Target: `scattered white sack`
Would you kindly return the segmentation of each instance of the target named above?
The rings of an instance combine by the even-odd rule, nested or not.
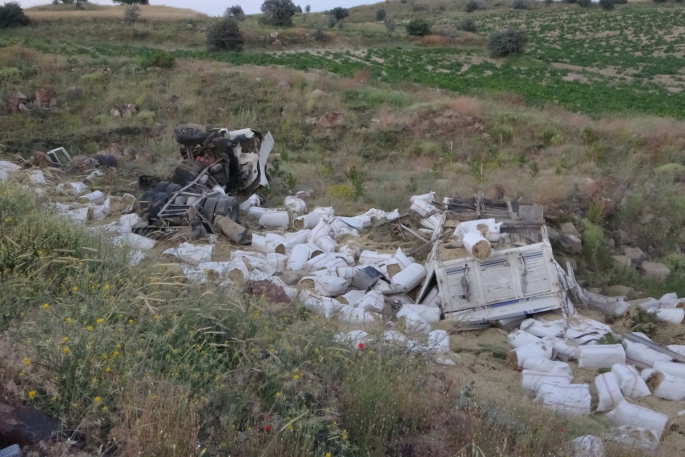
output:
[[[352,306],[356,306],[366,294],[362,291],[353,289],[348,292],[337,299],[343,303],[343,304],[347,304]]]
[[[336,297],[342,295],[348,291],[349,287],[350,281],[336,276],[310,276],[303,278],[300,282],[300,284],[305,284],[308,282],[312,282],[316,291],[326,297]]]
[[[651,375],[657,371],[652,368],[646,368],[642,370],[641,375],[642,378],[646,383],[647,381]]]
[[[502,222],[496,223],[494,218],[490,218],[488,219],[484,219],[472,221],[466,221],[459,224],[455,229],[454,236],[459,239],[464,239],[467,233],[479,233],[489,241],[494,242],[498,241],[500,237],[500,233]]]
[[[641,448],[647,450],[656,450],[659,445],[659,440],[653,430],[649,430],[642,427],[633,427],[626,425],[625,425],[609,429],[605,435],[606,439],[618,442],[626,446],[633,448]]]
[[[96,221],[105,219],[109,215],[111,211],[110,198],[107,198],[102,205],[93,205],[89,206],[88,211],[88,220],[94,220]]]
[[[421,216],[421,217],[425,217],[435,213],[439,211],[437,207],[426,201],[420,199],[416,199],[411,203],[410,210],[415,212]]]
[[[367,310],[377,312],[382,312],[385,305],[385,300],[384,296],[380,293],[376,291],[370,291],[357,302],[356,308],[363,310]]]
[[[554,361],[544,358],[533,357],[525,360],[522,366],[523,369],[546,373],[553,374],[563,374],[571,376],[573,375],[571,368],[567,363],[563,362]]]
[[[262,216],[267,213],[268,210],[265,208],[254,206],[249,208],[247,212],[247,216],[251,218],[257,219],[261,219]]]
[[[305,215],[299,216],[293,219],[293,228],[301,230],[302,229],[309,229],[313,228],[320,222],[322,215],[318,213],[312,212]]]
[[[275,271],[279,273],[285,271],[287,263],[288,258],[286,255],[277,253],[269,253],[266,257],[266,262],[272,265]]]
[[[387,282],[381,278],[381,279],[376,282],[371,289],[374,290],[381,292],[388,292],[393,291],[393,289],[388,282]]]
[[[511,364],[521,368],[527,359],[537,357],[551,359],[553,354],[552,346],[541,341],[516,348],[509,352],[508,360]]]
[[[685,310],[681,308],[663,308],[652,311],[656,313],[657,319],[675,324],[681,324],[685,316]]]
[[[319,238],[323,236],[329,236],[331,232],[331,226],[323,219],[321,219],[316,226],[312,229],[308,236],[308,243],[316,243]]]
[[[337,243],[334,239],[327,235],[319,237],[316,241],[316,245],[320,247],[322,251],[326,253],[335,252],[337,247]]]
[[[415,312],[424,320],[429,323],[434,323],[440,321],[440,316],[441,312],[439,308],[431,307],[423,305],[409,304],[404,304],[400,310],[397,314],[398,318],[406,315],[411,312]]]
[[[413,263],[414,263],[413,259],[405,255],[401,248],[398,248],[397,251],[394,256],[394,260],[399,264],[402,269],[406,268]]]
[[[82,204],[86,204],[91,203],[96,204],[100,204],[104,202],[106,197],[103,192],[99,191],[95,191],[84,195],[78,198],[78,202]]]
[[[642,428],[653,431],[658,441],[661,439],[661,436],[668,422],[669,418],[665,415],[646,408],[631,404],[626,401],[622,401],[614,410],[607,414],[607,416],[612,424],[619,427],[624,426],[628,426],[638,428]]]
[[[621,391],[618,379],[612,371],[598,375],[595,379],[594,383],[598,394],[599,400],[597,411],[603,412],[614,409],[620,402],[624,400],[624,397]]]
[[[681,355],[685,355],[685,345],[668,345],[667,348],[668,349],[676,353]]]
[[[649,377],[645,380],[652,393],[657,397],[668,400],[677,401],[685,399],[685,379],[661,372],[662,371],[654,370]]]
[[[607,325],[587,317],[579,314],[576,314],[566,319],[566,324],[568,328],[582,332],[587,333],[595,332],[601,335],[612,334],[612,329]]]
[[[444,330],[433,330],[428,333],[427,341],[428,349],[429,351],[440,354],[445,354],[450,352],[450,339],[448,333]]]
[[[266,254],[270,253],[274,253],[285,254],[285,247],[282,242],[275,239],[269,239],[263,236],[256,234],[252,234],[252,247],[257,250],[261,252]]]
[[[617,378],[621,391],[625,397],[634,398],[649,396],[651,393],[646,384],[635,368],[629,365],[615,364],[617,365],[612,366],[611,371]]]
[[[167,249],[162,253],[165,255],[173,255],[180,259],[182,262],[197,266],[201,263],[211,261],[211,254],[213,249],[212,245],[197,246],[189,243],[183,243],[177,248],[171,248]],[[134,234],[126,234],[129,236]]]
[[[44,176],[43,172],[40,170],[32,170],[28,175],[30,183],[36,185],[46,185],[47,183]]]
[[[287,270],[299,270],[303,269],[305,264],[311,257],[314,251],[312,247],[307,244],[300,244],[293,247],[288,260],[287,265]],[[318,250],[318,247],[315,248]]]
[[[648,298],[647,300],[639,305],[638,306],[644,310],[648,311],[654,309],[656,309],[660,307],[660,301],[653,298]]]
[[[387,261],[389,261],[393,256],[389,254],[384,254],[378,253],[374,251],[369,250],[365,250],[360,253],[359,259],[359,263],[362,265],[371,264],[375,264]]]
[[[315,294],[307,290],[303,290],[300,295],[300,300],[306,308],[319,315],[326,318],[330,318],[337,312],[343,308],[342,304],[333,298],[320,296]]]
[[[68,195],[77,196],[87,191],[89,187],[85,184],[80,182],[68,182],[66,183],[61,183],[56,186],[56,191],[63,195]]]
[[[420,200],[424,201],[428,203],[432,203],[434,199],[435,193],[436,192],[432,191],[425,194],[418,195],[412,196],[410,198],[410,202],[412,203],[418,200]]]
[[[662,296],[659,300],[660,306],[658,307],[663,308],[675,308],[679,301],[677,294],[678,293],[667,293]]]
[[[373,314],[365,310],[350,306],[351,305],[346,305],[341,308],[338,317],[339,321],[351,324],[367,324],[375,322],[374,312]]]
[[[584,332],[574,329],[568,328],[564,334],[564,338],[568,340],[572,341],[580,345],[591,345],[598,344],[603,335],[597,332]]]
[[[322,217],[332,218],[335,214],[334,208],[332,207],[315,207],[311,212],[319,215]]]
[[[289,251],[299,244],[303,244],[307,243],[308,235],[309,237],[310,230],[304,229],[297,232],[285,234],[282,238],[285,249]]]
[[[151,249],[156,245],[156,241],[146,237],[139,235],[131,233],[126,233],[113,239],[113,243],[116,245],[123,245],[128,246],[135,249],[146,250]]]
[[[409,332],[424,334],[428,334],[432,330],[430,325],[417,313],[413,311],[407,311],[402,317],[405,319],[406,329]]]
[[[603,442],[601,438],[591,435],[585,435],[574,439],[571,443],[573,453],[572,457],[604,457],[605,455]]]
[[[252,194],[251,196],[242,203],[240,204],[239,209],[241,213],[246,213],[253,207],[258,207],[261,205],[261,201],[259,197],[255,194]]]
[[[464,235],[463,242],[464,247],[469,254],[479,260],[482,261],[488,260],[491,256],[493,251],[489,241],[479,232],[469,232]]]
[[[128,260],[130,265],[137,265],[145,258],[145,254],[142,251],[138,250],[134,250],[136,251],[131,251],[128,256]]]
[[[291,196],[287,196],[284,201],[284,205],[286,208],[294,213],[301,214],[305,213],[307,210],[307,206],[305,202],[300,198]]]
[[[130,214],[122,215],[119,220],[119,225],[122,227],[127,227],[129,232],[132,227],[141,222],[142,218],[138,215],[134,213]]]
[[[610,368],[616,364],[624,364],[626,360],[626,354],[622,344],[614,344],[612,345],[602,345],[580,346],[577,350],[578,367],[583,368],[595,369],[604,368]]]
[[[213,262],[204,262],[197,265],[197,269],[204,272],[208,279],[212,279],[224,277],[228,272],[231,267],[232,262]]]
[[[591,406],[591,397],[588,384],[574,384],[562,385],[546,384],[542,383],[537,390],[536,401],[540,402],[547,408],[559,413],[574,416],[589,415]]]
[[[516,330],[508,335],[508,341],[510,345],[514,348],[518,348],[530,344],[534,344],[540,341],[540,338],[532,334],[522,330]]]
[[[395,220],[400,217],[399,211],[400,210],[396,209],[389,213],[385,212],[385,211],[373,208],[364,213],[365,216],[369,216],[373,220],[385,219],[390,222]]]
[[[446,366],[456,366],[456,364],[452,359],[445,357],[439,356],[435,358],[435,363],[439,365]]]
[[[343,258],[338,257],[332,254],[324,254],[313,258],[306,262],[303,269],[310,272],[314,272],[321,269],[333,270],[334,271],[339,267],[349,266],[348,265]]]
[[[423,300],[422,304],[426,306],[432,307],[439,308],[442,303],[442,299],[439,295],[439,291],[437,287],[433,287]]]
[[[259,219],[259,226],[266,228],[279,228],[288,227],[290,224],[290,214],[286,211],[282,211],[277,210],[273,211],[268,211],[263,213]]]
[[[383,336],[384,342],[392,344],[405,343],[408,339],[401,333],[393,330],[389,330],[384,332]]]
[[[566,327],[566,324],[563,319],[559,319],[550,321],[542,321],[530,318],[532,319],[527,319],[520,324],[520,329],[539,337],[552,336],[559,337],[563,335]]]
[[[663,373],[682,378],[685,378],[685,364],[673,362],[669,361],[659,361],[655,362],[653,368]]]
[[[21,170],[21,166],[15,164],[11,162],[5,161],[0,161],[0,171],[4,171],[9,174],[17,171]]]
[[[554,352],[554,357],[562,361],[566,362],[577,359],[577,350],[579,346],[574,343],[562,338],[547,337],[544,339],[548,340],[552,344]]]
[[[193,283],[207,283],[207,278],[204,272],[195,266],[185,264],[181,264],[180,267],[183,272],[183,274],[187,280]]]
[[[353,348],[358,349],[362,349],[363,345],[369,342],[367,333],[361,330],[353,330],[346,334],[340,333],[336,335],[335,339],[340,342],[352,344]],[[362,346],[359,346],[361,342]]]
[[[71,220],[75,222],[86,222],[88,215],[88,208],[68,209],[68,205],[59,206],[60,204],[56,204],[59,214],[66,217]]]
[[[237,284],[242,284],[249,280],[250,276],[250,271],[244,259],[245,258],[238,258],[231,261],[229,265],[227,266],[225,274],[231,281]]]
[[[341,267],[337,267],[335,270],[335,274],[339,277],[350,280],[353,279],[357,272],[357,268],[356,267],[346,266],[342,267],[341,265]]]
[[[640,369],[644,368],[653,367],[655,363],[661,361],[669,362],[673,359],[667,355],[654,350],[641,343],[630,341],[624,338],[623,343],[625,348],[626,358],[627,362],[634,365]]]
[[[412,290],[422,282],[427,273],[425,268],[422,264],[414,263],[409,266],[393,277],[391,283],[394,289],[399,290]]]
[[[541,384],[562,385],[569,385],[572,381],[573,377],[571,375],[560,373],[555,374],[535,371],[533,370],[522,370],[522,386],[525,394],[531,397],[535,397]]]

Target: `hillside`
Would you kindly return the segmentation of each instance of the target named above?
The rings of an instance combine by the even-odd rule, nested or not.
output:
[[[375,208],[409,214],[410,196],[435,191],[437,199],[477,195],[542,205],[559,264],[571,263],[582,287],[609,295],[618,290],[629,300],[685,293],[685,196],[685,72],[683,68],[685,7],[680,3],[630,2],[611,11],[574,4],[530,2],[515,10],[509,2],[483,1],[481,11],[465,12],[466,1],[421,1],[406,3],[395,1],[351,8],[349,17],[330,28],[325,13],[295,14],[292,27],[269,27],[253,15],[239,23],[246,45],[243,53],[207,51],[206,31],[218,20],[191,10],[145,5],[136,23],[123,22],[124,7],[89,5],[81,12],[68,5],[27,8],[32,25],[0,30],[0,161],[18,160],[62,146],[73,156],[121,153],[117,167],[107,168],[94,187],[109,195],[142,197],[139,175],[169,176],[181,157],[172,131],[181,122],[236,129],[248,127],[273,134],[275,145],[269,164],[271,186],[258,191],[267,207],[280,207],[287,195],[310,190],[309,206],[333,207],[338,215],[351,216]],[[30,192],[28,170],[0,183],[0,367],[0,398],[12,405],[33,405],[61,421],[78,445],[61,440],[51,448],[31,447],[45,455],[107,455],[414,456],[566,455],[570,439],[611,429],[605,414],[573,418],[550,414],[521,392],[521,375],[507,364],[509,330],[493,329],[462,333],[448,320],[433,325],[450,332],[452,368],[403,350],[370,344],[363,351],[340,342],[335,335],[353,328],[310,312],[297,302],[283,305],[264,292],[191,281],[185,271],[160,253],[179,241],[165,239],[139,265],[130,265],[127,249],[112,245],[111,237],[66,224],[48,206],[74,200],[53,190],[58,182],[83,180],[87,173],[45,169],[45,192]],[[659,345],[685,344],[685,330],[642,315],[617,318],[579,307],[579,312],[624,331],[646,331]],[[420,240],[390,224],[366,231],[359,241],[388,254],[401,246],[423,263],[429,253]],[[677,415],[680,403],[651,397],[632,401],[668,414],[672,421],[654,456],[671,456],[685,452],[685,417]],[[524,53],[495,58],[486,47],[491,33],[512,27],[527,33]],[[578,227],[582,244],[574,251],[560,242],[563,223]],[[642,450],[607,441],[606,456],[642,456]],[[647,277],[639,266],[645,260],[669,267],[666,279]],[[424,36],[407,36],[406,24],[415,19],[428,19],[431,31]],[[222,239],[212,260],[229,260],[237,247]],[[379,8],[396,23],[392,31],[375,18]],[[585,368],[578,379],[591,384],[600,371]],[[475,32],[457,29],[464,17],[474,20]],[[420,218],[412,215],[402,222],[419,231]],[[368,331],[382,337],[389,323]],[[112,218],[86,224],[93,227],[116,221]],[[326,112],[339,114],[329,126]],[[257,234],[258,223],[243,220]]]

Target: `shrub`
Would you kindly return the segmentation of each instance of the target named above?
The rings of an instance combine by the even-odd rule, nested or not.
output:
[[[143,58],[141,64],[143,68],[156,67],[170,69],[175,66],[175,58],[170,54],[166,52],[162,51],[154,51]]]
[[[215,50],[225,50],[237,52],[241,52],[244,47],[244,39],[240,31],[237,21],[230,17],[224,17],[209,28],[207,32],[207,43],[209,48]]]
[[[127,5],[124,10],[124,22],[129,23],[135,23],[138,19],[140,15],[140,8],[138,4],[131,5]]]
[[[239,5],[233,5],[235,6],[228,7],[226,10],[225,15],[231,17],[237,21],[243,21],[247,18],[241,6]]]
[[[424,36],[430,34],[431,27],[428,21],[421,19],[414,19],[407,24],[406,27],[407,34],[411,36]]]
[[[314,40],[320,42],[325,42],[327,39],[326,35],[321,27],[319,27],[314,31],[313,36]]]
[[[482,9],[484,9],[481,4],[481,3],[476,0],[470,0],[466,5],[466,12],[469,13]]]
[[[628,4],[628,0],[614,0],[614,2],[616,5],[621,4]],[[682,2],[682,0],[676,0],[676,2]]]
[[[396,22],[394,18],[392,17],[386,17],[385,21],[384,19],[384,24],[389,33],[392,34],[395,30],[396,26]]]
[[[337,7],[329,11],[329,15],[333,18],[334,18],[336,22],[339,22],[343,20],[347,17],[349,16],[349,10],[345,8],[339,7]]]
[[[477,31],[477,26],[474,20],[470,18],[461,18],[456,24],[456,29],[459,30],[474,33],[478,32]]]
[[[512,6],[513,9],[528,9],[528,2],[525,0],[514,0]]]
[[[499,57],[503,57],[512,54],[517,54],[522,53],[528,40],[527,36],[525,32],[513,29],[495,32],[491,33],[488,39],[487,47],[494,56]]]
[[[614,9],[615,5],[615,0],[599,0],[599,3],[602,9],[606,10],[610,10]]]
[[[383,9],[378,9],[376,12],[375,19],[377,22],[382,21],[384,21],[386,17],[386,11]]]
[[[590,7],[592,4],[592,0],[577,0],[577,4],[582,7]]]
[[[0,28],[6,28],[24,26],[29,25],[30,21],[19,4],[16,2],[9,2],[0,7]]]
[[[548,5],[546,6],[552,5],[554,0],[544,0],[546,5]]]
[[[263,20],[268,24],[279,26],[292,26],[292,16],[296,13],[296,8],[291,0],[265,0],[261,7],[261,10],[264,15]]]

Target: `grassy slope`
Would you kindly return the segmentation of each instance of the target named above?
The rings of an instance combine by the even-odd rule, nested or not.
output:
[[[55,87],[60,110],[0,117],[0,140],[7,154],[66,145],[71,153],[96,153],[115,140],[138,151],[148,149],[158,157],[156,164],[128,163],[108,176],[107,190],[132,191],[131,183],[139,172],[168,173],[177,153],[169,133],[178,122],[191,121],[220,126],[250,126],[274,132],[281,171],[267,200],[275,206],[290,189],[314,188],[318,204],[332,205],[349,215],[374,205],[386,209],[406,206],[409,195],[429,191],[466,196],[499,184],[510,197],[543,203],[563,221],[587,217],[603,229],[587,231],[589,251],[579,261],[594,286],[622,282],[656,294],[669,289],[685,292],[683,277],[676,273],[667,285],[643,283],[633,275],[612,271],[606,239],[611,230],[622,227],[655,257],[667,255],[680,240],[685,203],[680,184],[685,176],[683,122],[653,117],[603,117],[591,109],[596,85],[578,85],[583,111],[595,113],[600,119],[570,113],[555,106],[531,107],[517,95],[545,85],[522,86],[516,79],[526,71],[550,71],[541,38],[531,40],[531,55],[505,63],[501,69],[487,60],[475,67],[497,74],[497,93],[483,92],[484,83],[468,91],[485,95],[477,100],[435,88],[452,80],[420,69],[452,58],[455,70],[469,53],[484,58],[481,48],[428,49],[397,35],[402,51],[393,49],[379,26],[365,22],[361,8],[325,47],[369,43],[385,47],[357,56],[333,49],[329,55],[300,54],[275,57],[255,43],[244,57],[203,52],[205,21],[151,21],[127,27],[109,20],[81,24],[76,29],[69,20],[41,23],[29,29],[2,32],[0,42],[24,45],[0,48],[0,67],[19,70],[0,79],[0,91],[32,93],[41,86]],[[365,360],[330,340],[335,328],[324,328],[309,316],[238,296],[228,298],[211,287],[206,295],[149,265],[132,270],[100,240],[70,235],[48,245],[30,245],[57,228],[50,222],[31,237],[19,236],[36,223],[37,210],[19,211],[16,202],[33,209],[31,199],[12,186],[0,203],[2,230],[28,254],[30,267],[3,277],[0,304],[5,325],[15,324],[4,337],[24,342],[32,368],[26,369],[18,352],[7,364],[2,385],[16,385],[11,398],[26,400],[30,391],[38,392],[32,401],[62,417],[69,425],[101,423],[85,429],[93,446],[118,438],[121,447],[132,454],[178,446],[193,450],[198,437],[215,454],[225,445],[239,455],[252,455],[268,446],[271,455],[362,455],[395,455],[409,445],[420,455],[454,455],[471,441],[491,455],[505,438],[513,455],[537,455],[560,447],[559,428],[578,427],[531,413],[527,408],[502,422],[489,417],[491,409],[453,408],[456,386],[430,376],[421,362],[406,364],[406,356],[380,351]],[[607,215],[589,198],[575,192],[577,182],[589,175],[603,184],[603,196],[616,200],[618,211]],[[142,69],[142,58],[155,48],[170,49],[178,58],[175,69]],[[304,119],[319,116],[328,109],[346,113],[345,127],[329,131],[309,126]],[[474,117],[484,126],[483,132],[443,120],[446,109]],[[146,114],[125,120],[108,116],[110,107],[133,102]],[[210,330],[223,324],[242,344],[224,346]],[[478,16],[483,28],[494,28],[509,12],[486,12]],[[173,432],[144,431],[136,423],[172,423]],[[364,193],[356,193],[347,171],[354,167],[362,173]],[[394,404],[387,396],[397,385],[416,390]],[[65,100],[66,89],[74,84],[84,88],[84,99]],[[649,224],[636,224],[647,201],[656,217]],[[566,13],[555,6],[554,13],[539,11],[514,14],[514,19]],[[67,247],[74,258],[93,257],[100,263],[55,258]],[[678,106],[662,91],[651,94],[668,109]],[[244,29],[257,35],[267,30],[250,19]],[[325,347],[342,355],[322,360],[316,350]],[[374,382],[359,386],[349,372]],[[383,67],[365,56],[386,57]],[[679,256],[670,257],[671,265],[685,265]],[[55,325],[70,316],[75,326]],[[313,17],[299,27],[314,29]],[[210,346],[212,364],[202,361]],[[411,63],[414,74],[398,70]],[[295,47],[311,46],[312,42],[294,42]],[[133,407],[143,403],[146,417]],[[528,432],[543,423],[543,433]],[[532,426],[521,431],[518,419]],[[604,13],[592,10],[589,20]],[[326,71],[301,71],[311,66]]]

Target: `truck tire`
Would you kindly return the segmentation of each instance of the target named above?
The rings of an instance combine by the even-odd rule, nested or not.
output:
[[[174,133],[177,143],[188,146],[194,146],[203,143],[208,134],[206,130],[203,126],[196,124],[183,124],[175,127]]]
[[[153,223],[157,221],[159,213],[166,203],[169,197],[168,194],[162,192],[160,193],[156,193],[152,204],[149,211],[148,222]]]
[[[166,192],[166,189],[170,183],[167,181],[160,181],[160,182],[156,184],[153,190],[156,193],[162,193]]]
[[[208,197],[204,204],[203,210],[203,214],[206,220],[211,224],[213,223],[214,219],[214,213],[219,200],[213,197]]]
[[[185,186],[192,182],[203,169],[202,165],[192,160],[185,160],[175,168],[170,178],[172,182],[181,186]]]
[[[164,192],[167,193],[170,197],[176,192],[180,191],[182,188],[182,186],[178,184],[174,183],[170,183],[166,188]]]
[[[148,214],[150,208],[154,200],[155,192],[153,191],[146,191],[142,196],[140,202],[140,210],[142,215]]]
[[[237,222],[239,215],[239,204],[237,200],[233,197],[224,197],[218,201],[214,212],[215,216],[224,216],[229,218],[235,222]]]

